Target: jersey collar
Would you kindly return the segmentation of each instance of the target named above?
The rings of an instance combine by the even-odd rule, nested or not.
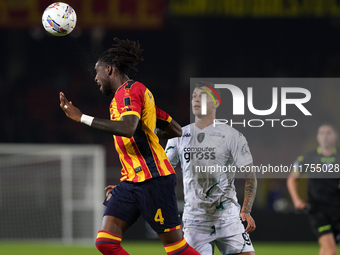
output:
[[[133,79],[129,79],[125,81],[116,91],[118,91],[130,81]]]

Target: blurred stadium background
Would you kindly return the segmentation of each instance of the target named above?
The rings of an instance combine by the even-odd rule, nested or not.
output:
[[[70,121],[59,108],[59,91],[63,91],[69,99],[86,114],[104,118],[109,118],[108,107],[112,97],[103,97],[94,81],[94,65],[100,53],[111,46],[114,37],[139,41],[144,49],[144,62],[140,63],[138,73],[131,72],[130,77],[146,84],[154,94],[158,106],[168,112],[183,126],[189,124],[190,102],[189,80],[193,77],[340,77],[340,2],[336,0],[107,0],[66,0],[76,11],[78,19],[77,27],[69,36],[59,38],[48,35],[42,28],[41,17],[44,9],[54,1],[42,0],[0,0],[0,56],[0,117],[0,142],[4,148],[1,156],[0,183],[0,254],[16,254],[13,247],[4,253],[6,245],[1,241],[62,240],[69,244],[76,240],[63,237],[63,220],[65,215],[62,188],[54,188],[57,195],[41,197],[41,193],[53,188],[56,181],[61,185],[63,180],[46,177],[28,178],[32,173],[16,168],[15,176],[21,177],[10,182],[7,173],[13,169],[6,168],[9,154],[16,165],[16,152],[6,152],[6,146],[25,144],[31,146],[25,154],[35,154],[26,171],[34,171],[37,167],[41,173],[51,173],[51,164],[58,177],[64,161],[59,156],[57,164],[54,158],[51,163],[41,162],[37,158],[37,144],[43,152],[50,145],[62,145],[62,151],[72,150],[72,146],[100,145],[104,164],[100,187],[119,182],[120,165],[111,136]],[[260,179],[253,214],[258,228],[251,236],[256,250],[258,242],[261,254],[266,254],[261,245],[267,243],[272,255],[279,247],[296,248],[288,254],[317,254],[318,246],[312,243],[310,252],[298,250],[298,244],[293,245],[287,242],[315,242],[308,225],[306,215],[294,211],[283,179]],[[303,125],[303,132],[283,132],[271,135],[266,129],[256,130],[256,136],[250,130],[242,130],[247,138],[256,163],[291,164],[300,153],[316,148],[315,134],[318,124],[323,121],[331,121],[340,126],[340,119],[338,115],[340,86],[316,87],[310,86],[313,99],[320,102],[313,109],[313,122]],[[94,220],[94,212],[75,201],[77,206],[86,213],[81,215],[74,213],[71,219],[84,217],[82,222],[71,221],[71,231],[75,238],[91,238],[99,227]],[[89,166],[94,159],[80,159],[75,157],[70,164],[81,162],[74,167],[73,185],[80,188],[70,192],[74,196],[86,189],[91,189],[95,186],[88,181],[96,167],[89,168],[89,177],[77,182],[77,178],[83,178],[81,170]],[[124,240],[153,240],[155,236],[140,218],[136,225],[126,233]],[[181,171],[177,168],[178,178],[177,195],[181,209],[183,199]],[[240,201],[243,193],[242,179],[237,182]],[[31,193],[29,189],[34,190],[30,198],[36,203],[30,203],[21,195]],[[301,192],[305,196],[306,182],[302,179]],[[89,218],[93,220],[91,229],[84,228]],[[25,216],[28,210],[38,223],[30,223],[33,219]],[[52,203],[56,207],[53,214],[46,210]],[[92,206],[101,207],[100,199]],[[96,197],[86,194],[81,199]],[[41,185],[46,185],[44,189],[34,189]],[[104,191],[98,195],[104,197]],[[86,237],[84,231],[90,231]],[[61,224],[53,224],[54,220]]]

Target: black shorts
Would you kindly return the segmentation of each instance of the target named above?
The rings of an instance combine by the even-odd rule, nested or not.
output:
[[[181,223],[178,211],[176,196],[175,194],[176,178],[175,173],[170,175],[153,178],[139,183],[128,182],[126,181],[121,182],[113,189],[104,202],[107,207],[103,215],[108,215],[113,216],[122,220],[131,225],[138,219],[141,214],[153,230],[159,233],[167,232],[181,228]]]
[[[314,235],[318,238],[325,234],[332,233],[333,233],[338,244],[339,240],[340,232],[340,208],[330,208],[325,206],[323,209],[317,208],[317,209],[312,207],[310,211],[309,212],[309,219],[312,230]]]

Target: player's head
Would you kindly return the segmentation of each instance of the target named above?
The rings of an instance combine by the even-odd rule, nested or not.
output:
[[[213,92],[211,88],[213,88],[213,84],[212,84],[208,82],[196,82],[196,86],[192,94],[192,110],[194,115],[200,118],[204,117],[205,116],[211,116],[215,117],[216,115],[216,110],[220,103],[214,92]],[[202,95],[205,95],[206,99],[206,106],[202,105]],[[206,107],[206,114],[202,114],[204,110],[202,108]]]
[[[114,92],[117,87],[121,85],[121,80],[125,81],[128,77],[128,73],[130,69],[137,71],[136,67],[139,62],[143,61],[143,57],[141,56],[142,50],[138,41],[122,40],[115,38],[113,39],[117,43],[112,45],[113,47],[103,52],[100,56],[95,66],[96,74],[95,80],[97,84],[101,86],[101,90],[103,94],[108,95]]]
[[[323,123],[325,124],[320,125],[318,129],[317,136],[317,141],[320,146],[326,148],[331,148],[336,146],[336,142],[338,137],[338,134],[336,128],[333,124],[327,123]]]

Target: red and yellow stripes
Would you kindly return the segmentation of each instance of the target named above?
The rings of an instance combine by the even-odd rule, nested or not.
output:
[[[164,245],[165,250],[168,255],[176,255],[181,253],[186,249],[189,247],[189,246],[184,238],[183,236],[183,238],[178,241],[178,242],[168,245]]]
[[[120,244],[122,240],[122,237],[118,235],[102,230],[98,232],[96,240],[96,245],[105,244]]]
[[[178,226],[171,228],[165,229],[164,232],[168,232],[180,229],[182,228],[182,225],[178,225]]]
[[[116,136],[115,141],[116,149],[120,156],[120,160],[123,168],[121,172],[122,176],[121,181],[128,180],[126,181],[139,182],[144,181],[153,177],[160,176],[165,176],[170,174],[174,174],[175,172],[169,161],[166,157],[166,155],[162,155],[162,150],[157,154],[153,146],[147,136],[145,136],[145,141],[140,142],[140,137],[135,139],[135,137],[127,138]],[[140,150],[141,146],[143,151]]]
[[[140,122],[132,138],[114,136],[116,149],[119,155],[122,166],[122,176],[121,181],[141,182],[154,177],[163,176],[176,173],[175,172],[169,161],[163,148],[159,143],[158,138],[154,132],[156,124],[156,109],[152,93],[141,83],[129,80],[116,91],[116,94],[110,106],[110,112],[111,120],[120,122],[121,116],[134,114],[140,118]],[[163,112],[163,118],[170,122],[172,118]]]

